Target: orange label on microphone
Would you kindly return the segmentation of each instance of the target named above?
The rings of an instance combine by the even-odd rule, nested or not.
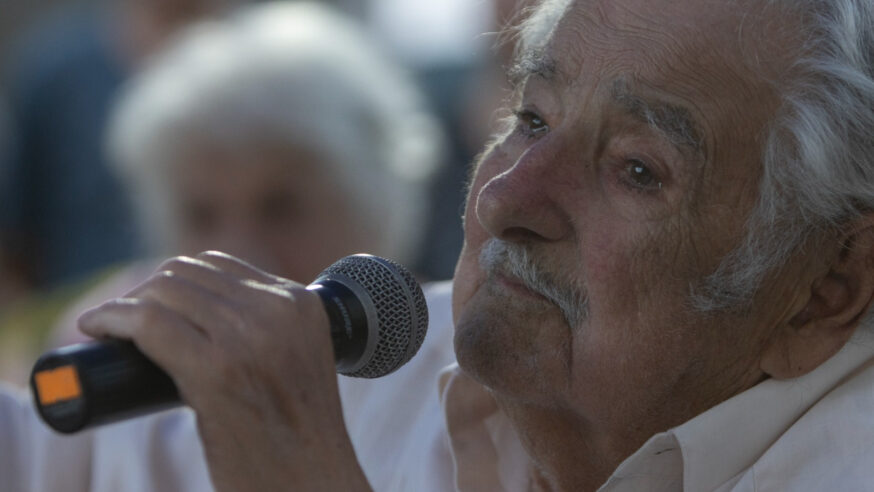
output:
[[[50,405],[55,403],[80,397],[82,393],[77,373],[73,366],[64,366],[59,368],[38,372],[34,377],[40,403],[43,405]]]

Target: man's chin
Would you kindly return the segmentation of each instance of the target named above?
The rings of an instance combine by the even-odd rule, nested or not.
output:
[[[492,296],[488,289],[480,288],[465,304],[456,319],[454,343],[458,363],[466,373],[482,384],[496,391],[514,393],[525,392],[539,385],[540,376],[552,372],[551,368],[538,366],[545,362],[550,365],[563,363],[556,357],[556,350],[569,350],[568,332],[558,309],[551,304],[534,299],[518,298],[514,296]],[[552,361],[546,362],[543,353],[551,354]]]

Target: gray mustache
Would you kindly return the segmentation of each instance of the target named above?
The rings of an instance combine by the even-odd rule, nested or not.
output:
[[[549,300],[560,309],[566,321],[571,328],[578,328],[589,316],[588,298],[584,287],[574,280],[549,271],[543,264],[541,257],[531,252],[526,246],[493,238],[486,242],[479,256],[480,267],[489,275],[499,274],[517,279],[526,287]]]

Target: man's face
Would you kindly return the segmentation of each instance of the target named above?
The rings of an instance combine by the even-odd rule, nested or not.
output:
[[[787,62],[773,55],[789,41],[760,35],[767,31],[752,20],[742,27],[739,9],[725,2],[629,0],[576,1],[560,22],[550,45],[526,64],[529,73],[513,103],[517,116],[513,127],[490,147],[479,162],[466,209],[465,244],[456,272],[454,303],[457,356],[463,368],[505,400],[570,410],[586,426],[621,429],[630,421],[665,427],[677,424],[761,380],[758,358],[764,344],[794,298],[790,280],[773,284],[767,302],[742,319],[724,315],[704,316],[688,308],[689,289],[711,272],[744,236],[744,224],[757,199],[763,133],[779,102],[772,83]]]

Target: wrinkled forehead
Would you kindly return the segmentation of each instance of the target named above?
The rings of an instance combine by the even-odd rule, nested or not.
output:
[[[780,2],[733,0],[547,0],[537,22],[531,22],[521,37],[529,49],[523,51],[524,55],[549,48],[566,78],[572,80],[595,68],[643,70],[654,79],[663,78],[673,79],[677,75],[693,76],[697,72],[716,72],[727,70],[751,78],[778,80],[794,60],[792,46],[798,46],[802,27]],[[724,79],[725,85],[736,86],[738,80]]]
[[[706,143],[708,133],[718,133],[743,121],[748,126],[763,127],[778,107],[780,82],[791,65],[792,30],[776,7],[764,7],[762,2],[699,0],[579,0],[570,2],[555,0],[554,5],[567,4],[564,13],[545,16],[539,27],[529,29],[526,47],[520,52],[512,76],[518,83],[534,75],[583,98],[599,93],[615,100],[618,88],[641,100],[654,99],[663,105],[686,115],[682,122],[695,129]]]
[[[724,84],[733,87],[742,82],[756,83],[758,79],[777,80],[790,60],[793,24],[787,21],[785,12],[767,2],[711,0],[558,0],[550,3],[568,5],[561,15],[552,16],[553,29],[540,29],[540,33],[551,32],[553,36],[535,35],[549,40],[548,45],[533,39],[531,48],[522,55],[530,59],[532,52],[549,52],[555,62],[554,72],[568,82],[580,79],[596,68],[608,72],[637,71],[656,82],[662,79],[672,85],[682,81],[677,76],[693,77],[697,73],[725,73]],[[746,76],[751,81],[731,79],[731,75]]]

